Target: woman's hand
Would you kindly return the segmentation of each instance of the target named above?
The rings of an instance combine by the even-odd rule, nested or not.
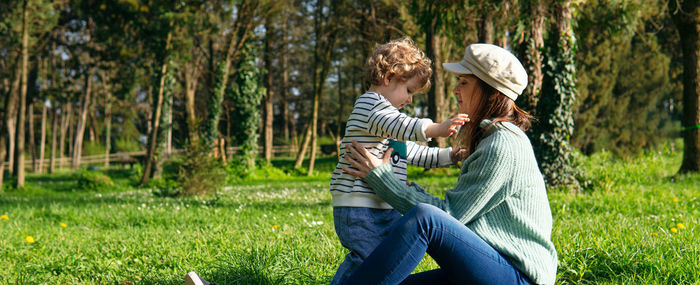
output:
[[[356,170],[348,168],[342,168],[345,172],[359,177],[364,179],[370,171],[379,166],[390,162],[391,153],[393,152],[393,148],[386,150],[382,159],[377,158],[366,150],[366,149],[356,141],[354,139],[351,144],[346,145],[346,149],[350,152],[345,154],[345,157],[348,161]]]
[[[450,157],[452,162],[454,166],[461,169],[461,163],[466,159],[467,155],[467,153],[465,149],[461,149],[461,147],[459,146],[455,146],[450,153]]]

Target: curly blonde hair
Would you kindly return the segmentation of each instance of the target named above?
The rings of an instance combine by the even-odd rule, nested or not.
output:
[[[417,76],[422,87],[418,90],[414,91],[416,93],[424,91],[430,87],[430,78],[432,74],[431,61],[414,43],[408,36],[404,38],[393,40],[385,44],[377,46],[366,62],[365,71],[366,82],[370,85],[383,85],[385,78],[390,80],[396,78],[404,82],[412,78]]]

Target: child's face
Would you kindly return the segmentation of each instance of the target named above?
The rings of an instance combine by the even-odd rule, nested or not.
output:
[[[381,89],[380,94],[384,96],[392,105],[398,109],[402,108],[406,105],[412,103],[412,98],[415,92],[419,90],[421,87],[418,77],[414,77],[404,82],[399,79],[393,78],[386,82],[385,80],[385,85]]]

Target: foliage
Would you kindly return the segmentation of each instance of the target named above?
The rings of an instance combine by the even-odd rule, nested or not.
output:
[[[180,195],[201,195],[214,194],[223,186],[226,179],[226,174],[223,167],[218,159],[210,156],[205,146],[198,142],[193,142],[186,147],[184,155],[178,159],[178,170],[176,182],[182,187]]]
[[[675,124],[671,121],[674,110],[673,98],[680,98],[678,84],[671,81],[671,75],[678,66],[671,64],[669,55],[665,54],[660,45],[666,36],[656,32],[657,27],[649,26],[649,22],[662,22],[664,18],[663,4],[655,2],[623,1],[589,1],[578,6],[577,24],[575,28],[578,39],[579,51],[576,55],[577,69],[577,99],[575,105],[575,128],[572,138],[572,143],[587,155],[606,149],[620,156],[632,156],[673,135]]]
[[[576,43],[573,34],[552,29],[550,39],[545,54],[544,76],[540,100],[537,106],[538,119],[535,123],[531,135],[534,149],[541,171],[545,178],[548,187],[570,186],[576,189],[580,187],[579,182],[575,178],[577,170],[573,168],[572,151],[569,141],[574,128],[573,113],[573,105],[575,101],[576,85],[576,66],[574,60]]]
[[[259,110],[260,103],[265,93],[265,89],[262,85],[261,78],[262,73],[255,63],[256,59],[252,43],[246,43],[243,58],[240,62],[237,71],[233,76],[232,84],[231,88],[235,109],[233,117],[234,127],[234,133],[240,134],[236,138],[235,144],[241,144],[241,153],[243,165],[249,169],[255,168],[255,159],[258,150],[258,128],[260,124],[261,118]]]
[[[226,165],[227,180],[227,184],[241,183],[243,181],[270,180],[281,180],[289,178],[290,174],[286,172],[282,169],[266,163],[260,162],[257,163],[258,167],[251,169],[244,165],[243,157],[239,157],[235,157]]]
[[[84,155],[104,155],[105,153],[105,146],[98,141],[89,141],[84,144],[83,149],[84,147]]]
[[[80,170],[76,175],[77,184],[76,189],[84,191],[97,191],[102,190],[109,189],[115,186],[114,182],[112,181],[110,177],[102,173],[97,171],[85,170]]]
[[[182,187],[175,181],[171,179],[167,179],[162,177],[160,178],[156,178],[148,181],[147,187],[151,188],[153,195],[160,197],[177,197],[182,195]]]
[[[223,78],[230,75],[226,73],[224,60],[217,63],[215,85],[213,92],[209,95],[209,110],[207,118],[205,122],[204,135],[203,133],[204,145],[211,150],[214,148],[214,142],[220,138],[219,130],[219,121],[222,111],[222,103],[224,98],[224,94],[226,90],[226,85],[224,85],[225,79]]]
[[[135,139],[131,137],[127,136],[121,136],[117,138],[116,139],[114,143],[113,148],[115,152],[134,152],[142,150],[141,144]]]

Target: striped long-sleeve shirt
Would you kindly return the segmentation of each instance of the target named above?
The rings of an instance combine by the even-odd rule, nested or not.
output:
[[[452,164],[449,155],[451,148],[443,148],[429,147],[417,144],[412,141],[427,141],[425,130],[432,120],[426,119],[413,118],[402,113],[381,95],[373,92],[368,92],[359,97],[355,102],[353,110],[348,120],[340,151],[338,164],[332,175],[330,186],[330,190],[332,194],[332,203],[334,207],[360,207],[380,209],[391,209],[391,206],[379,198],[365,181],[342,170],[343,167],[353,169],[343,156],[347,151],[344,145],[357,141],[377,157],[382,157],[388,148],[393,147],[394,151],[391,162],[394,175],[401,181],[406,182],[406,165],[409,164],[426,168],[446,167]]]

